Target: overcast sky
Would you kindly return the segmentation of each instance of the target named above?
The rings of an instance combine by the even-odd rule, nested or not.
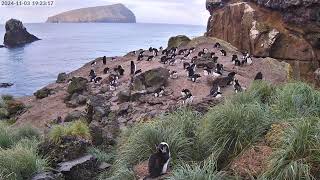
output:
[[[38,22],[44,22],[48,17],[64,11],[85,7],[104,5],[107,5],[117,3],[122,3],[125,5],[135,13],[138,22],[155,23],[185,24],[206,25],[209,14],[205,9],[205,0],[54,0],[55,4],[53,7],[19,7],[21,8],[13,7],[10,8],[6,7],[0,7],[0,23],[4,24],[6,20],[12,18],[16,18],[21,20],[25,23]]]

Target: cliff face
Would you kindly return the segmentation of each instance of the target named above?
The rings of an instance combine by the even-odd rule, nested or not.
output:
[[[270,57],[286,61],[292,64],[294,68],[296,78],[302,77],[311,81],[312,74],[319,65],[320,55],[320,0],[252,0],[248,2],[244,2],[237,0],[232,1],[224,0],[207,0],[206,6],[211,15],[208,22],[207,32],[207,36],[216,37],[225,40],[243,51],[248,51],[255,56]]]
[[[83,23],[90,22],[111,23],[135,23],[136,19],[134,13],[124,6],[125,5],[119,4],[113,4],[115,5],[104,6],[92,7],[73,10],[56,15],[48,18],[49,19],[45,22],[52,23]]]

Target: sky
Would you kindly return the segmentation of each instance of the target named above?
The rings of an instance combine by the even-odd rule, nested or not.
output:
[[[46,22],[47,17],[66,11],[79,8],[95,6],[115,4],[116,3],[122,3],[134,12],[139,23],[157,23],[178,24],[182,24],[205,25],[209,16],[209,12],[205,8],[205,0],[53,0],[55,5],[48,7],[5,7],[0,5],[0,24],[4,24],[7,19],[14,18],[21,20],[23,23],[27,23]],[[36,1],[34,0],[19,0],[22,1]]]

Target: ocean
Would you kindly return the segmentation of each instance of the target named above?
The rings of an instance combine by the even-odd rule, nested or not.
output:
[[[12,49],[0,48],[0,83],[9,82],[15,84],[9,88],[0,88],[0,95],[6,94],[10,94],[18,97],[23,96],[32,95],[35,91],[48,84],[55,81],[59,72],[70,72],[79,68],[89,61],[101,56],[121,56],[133,50],[142,48],[146,49],[151,46],[157,48],[161,46],[166,47],[168,39],[172,36],[183,34],[192,37],[200,36],[204,34],[205,30],[205,26],[181,25],[155,24],[123,24],[101,23],[65,24],[51,24],[41,23],[37,24],[24,24],[28,31],[41,39],[43,39],[24,46]],[[4,25],[0,25],[0,40],[3,37],[5,32]]]

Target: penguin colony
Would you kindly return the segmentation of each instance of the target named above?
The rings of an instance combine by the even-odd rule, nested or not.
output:
[[[244,87],[242,87],[238,79],[236,79],[236,72],[228,72],[224,70],[224,65],[219,61],[219,57],[228,56],[227,51],[223,49],[219,43],[212,45],[212,49],[204,48],[197,52],[195,47],[180,49],[176,47],[164,49],[162,47],[156,48],[151,47],[147,50],[139,49],[141,50],[129,52],[133,56],[135,56],[136,61],[130,61],[130,69],[124,69],[120,64],[115,67],[106,67],[107,63],[106,55],[102,58],[103,74],[109,74],[107,82],[111,91],[115,91],[119,84],[118,80],[124,75],[126,71],[130,72],[130,76],[134,77],[142,72],[142,69],[138,69],[139,62],[144,61],[154,61],[158,60],[158,62],[167,66],[180,66],[181,71],[186,75],[181,76],[181,72],[177,70],[173,70],[169,72],[171,80],[172,79],[186,78],[193,83],[199,82],[202,77],[214,77],[214,81],[212,82],[210,91],[207,92],[209,97],[216,98],[220,98],[223,96],[222,89],[228,86],[233,86],[235,93],[246,91]],[[163,142],[156,146],[156,152],[150,156],[148,165],[149,171],[149,175],[145,179],[158,177],[164,174],[166,174],[171,156],[170,155],[169,145]],[[248,66],[253,63],[251,55],[247,52],[243,52],[241,57],[239,58],[237,54],[230,55],[230,62],[234,63],[234,67],[241,66]],[[182,104],[187,105],[193,102],[194,97],[190,89],[186,88],[181,90],[180,97]],[[98,76],[94,69],[95,66],[100,66],[100,61],[93,61],[91,64],[92,68],[89,73],[90,82],[97,84],[101,82],[102,78]],[[162,86],[154,90],[154,97],[159,98],[165,95],[165,86]],[[207,64],[200,68],[203,70],[199,72],[200,67],[197,67],[197,61],[200,59],[205,59],[210,61],[211,65]],[[262,80],[264,75],[260,72],[258,72],[253,80]],[[111,61],[115,61],[118,59],[112,56]]]

